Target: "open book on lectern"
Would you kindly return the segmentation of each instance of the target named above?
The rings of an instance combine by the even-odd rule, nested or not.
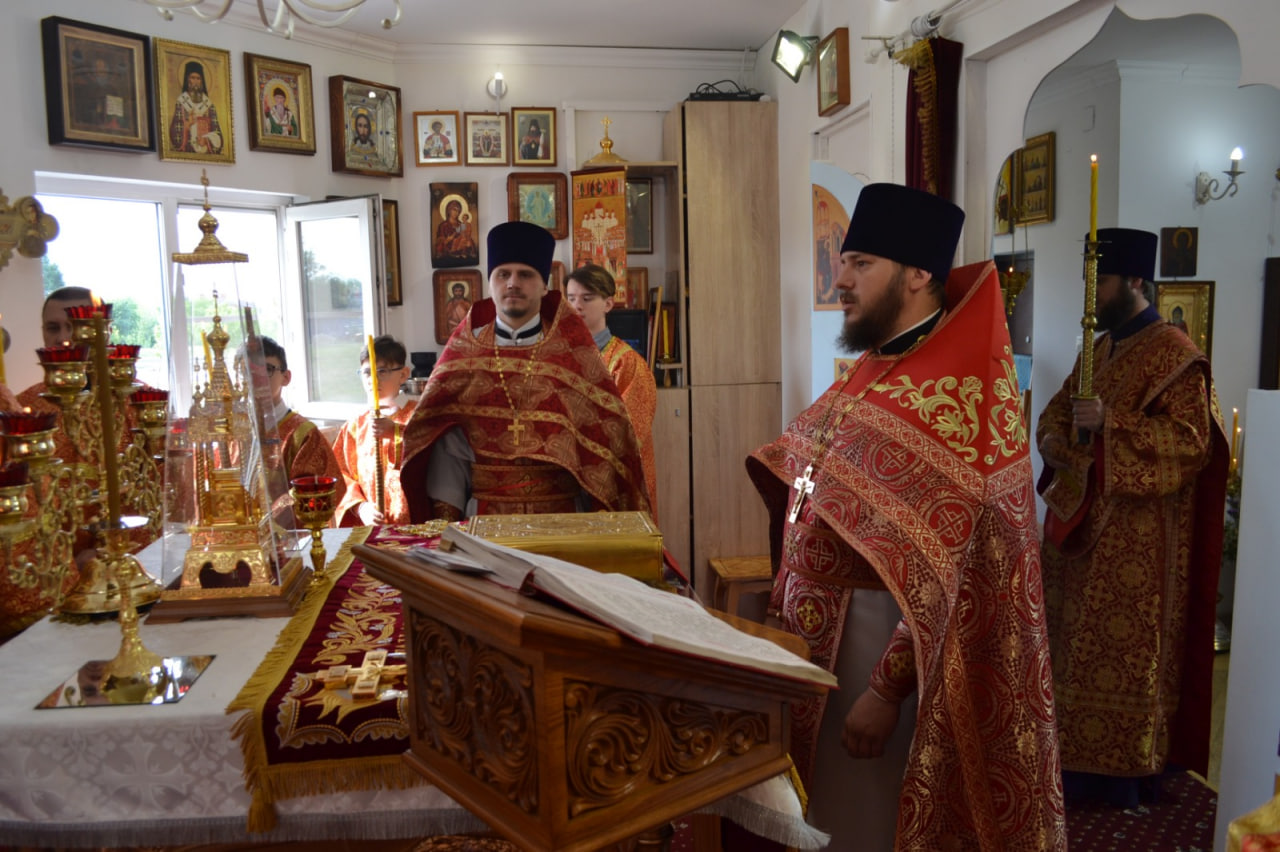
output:
[[[482,539],[451,525],[443,531],[441,548],[412,547],[407,552],[416,558],[455,571],[482,575],[501,585],[526,593],[540,592],[642,644],[836,688],[836,676],[766,639],[740,631],[709,613],[694,600],[651,587],[624,574],[600,572],[545,555],[522,551]]]

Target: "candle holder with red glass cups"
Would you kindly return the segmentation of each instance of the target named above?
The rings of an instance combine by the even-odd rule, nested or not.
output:
[[[302,527],[310,531],[312,541],[310,551],[313,568],[312,582],[317,583],[323,579],[326,554],[322,539],[322,531],[329,526],[335,509],[336,477],[318,475],[299,477],[290,480],[290,492],[295,516]]]
[[[61,604],[65,581],[73,563],[74,537],[78,514],[73,492],[73,473],[55,454],[56,446],[54,436],[58,412],[0,412],[0,437],[3,441],[3,456],[6,460],[5,484],[0,488],[5,506],[2,536],[9,583],[19,590],[35,590],[41,606],[53,610]]]
[[[78,615],[109,614],[153,603],[160,598],[161,587],[128,552],[138,545],[129,538],[132,530],[151,526],[150,534],[158,531],[161,499],[159,477],[149,456],[131,441],[125,444],[122,453],[120,437],[127,422],[127,398],[132,393],[136,353],[125,353],[113,367],[109,339],[111,304],[67,307],[74,342],[88,346],[92,357],[91,377],[105,377],[105,381],[96,381],[89,406],[93,414],[84,419],[82,432],[95,433],[88,450],[96,492],[94,528],[98,538],[97,555],[83,566],[81,580],[61,604],[61,612]],[[137,505],[139,492],[148,492],[150,499],[141,503],[150,510],[146,515],[122,514],[123,499],[127,496],[131,505]]]

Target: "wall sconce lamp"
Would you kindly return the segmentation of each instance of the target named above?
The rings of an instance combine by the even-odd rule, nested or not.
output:
[[[486,90],[490,96],[494,97],[496,102],[495,112],[501,112],[501,99],[508,93],[508,87],[506,83],[502,72],[498,69],[486,83]]]
[[[1238,168],[1243,157],[1243,150],[1237,145],[1230,154],[1231,168],[1223,173],[1228,176],[1229,182],[1222,188],[1221,192],[1217,192],[1219,184],[1217,179],[1202,171],[1196,177],[1195,201],[1202,206],[1212,200],[1220,200],[1226,197],[1234,196],[1238,190],[1237,178],[1245,172]]]
[[[772,56],[772,63],[797,84],[803,69],[811,60],[816,46],[819,40],[818,36],[801,36],[789,30],[783,29],[778,34]]]

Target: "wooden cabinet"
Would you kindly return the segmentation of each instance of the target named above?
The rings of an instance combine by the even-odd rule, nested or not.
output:
[[[744,470],[746,454],[781,432],[780,290],[777,107],[773,102],[689,101],[669,113],[664,123],[664,159],[676,163],[675,191],[669,193],[661,214],[667,223],[665,300],[676,302],[681,360],[666,371],[673,387],[660,389],[660,409],[655,430],[659,484],[660,522],[667,544],[703,594],[710,594],[709,558],[768,553],[766,513]],[[681,401],[687,413],[676,417]]]

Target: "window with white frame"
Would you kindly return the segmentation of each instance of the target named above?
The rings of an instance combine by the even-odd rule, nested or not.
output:
[[[85,286],[113,306],[113,340],[143,346],[138,365],[139,380],[173,390],[174,376],[189,377],[175,384],[185,388],[203,356],[199,331],[211,327],[215,290],[219,298],[218,309],[236,347],[243,333],[237,307],[250,307],[256,332],[270,336],[284,346],[296,378],[285,394],[287,402],[306,416],[341,420],[354,415],[364,404],[351,390],[361,341],[382,328],[380,255],[368,258],[379,223],[365,221],[355,237],[333,239],[318,221],[306,226],[315,233],[310,245],[328,247],[325,260],[330,273],[362,282],[359,293],[344,292],[341,306],[328,299],[318,313],[314,292],[315,270],[304,271],[305,261],[316,262],[291,216],[289,229],[283,224],[294,198],[286,195],[210,189],[211,212],[218,222],[217,237],[226,248],[249,255],[246,263],[178,266],[170,262],[171,252],[192,252],[203,236],[198,223],[204,213],[201,187],[37,173],[37,199],[60,223],[59,237],[50,243],[44,265],[46,293],[61,286]],[[341,336],[327,328],[336,321],[341,325]],[[341,355],[333,350],[337,337],[343,345]],[[366,272],[348,272],[363,263]]]

